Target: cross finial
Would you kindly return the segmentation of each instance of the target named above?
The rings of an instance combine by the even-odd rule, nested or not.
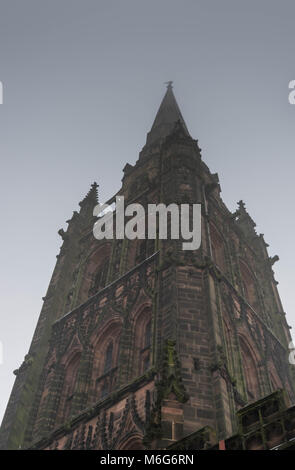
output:
[[[167,89],[171,89],[172,87],[173,81],[168,81],[163,83],[167,85]]]

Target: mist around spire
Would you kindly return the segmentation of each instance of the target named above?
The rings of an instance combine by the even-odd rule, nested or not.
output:
[[[151,145],[159,141],[163,140],[171,133],[175,126],[177,122],[181,123],[186,134],[189,136],[189,133],[186,125],[178,105],[173,92],[172,81],[166,82],[167,86],[167,90],[162,101],[156,116],[150,132],[147,134],[147,138],[146,145]]]

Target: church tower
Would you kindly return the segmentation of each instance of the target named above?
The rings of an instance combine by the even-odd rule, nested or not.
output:
[[[203,428],[212,431],[212,441],[221,441],[237,433],[239,426],[237,412],[278,390],[283,390],[287,405],[294,403],[294,374],[288,360],[291,337],[279,296],[272,266],[278,257],[269,258],[263,235],[256,234],[255,225],[242,200],[233,214],[222,201],[218,175],[212,174],[202,159],[198,141],[191,137],[174,96],[172,83],[168,81],[168,87],[144,146],[135,165],[125,164],[121,190],[107,203],[114,204],[116,196],[124,196],[126,205],[139,202],[145,209],[148,204],[201,204],[201,248],[190,251],[182,250],[182,239],[95,239],[93,233],[95,218],[92,211],[98,202],[98,186],[95,182],[70,220],[66,231],[60,230],[62,245],[29,351],[16,373],[16,379],[3,421],[0,434],[0,448],[71,449],[122,449],[167,448]]]

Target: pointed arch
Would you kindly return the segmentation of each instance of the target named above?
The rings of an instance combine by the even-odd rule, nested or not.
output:
[[[260,396],[260,389],[258,369],[258,360],[255,354],[248,341],[243,337],[239,335],[239,340],[242,363],[247,395],[249,402],[257,400]]]
[[[101,243],[98,247],[93,250],[87,258],[83,265],[82,270],[83,281],[82,281],[79,292],[79,303],[83,302],[93,295],[101,289],[106,285],[109,266],[111,253],[111,242],[106,241]]]
[[[115,389],[116,383],[118,362],[120,342],[122,327],[122,320],[119,316],[115,316],[99,328],[99,332],[96,331],[92,336],[93,356],[92,383],[91,401],[96,402],[99,398],[103,398]]]

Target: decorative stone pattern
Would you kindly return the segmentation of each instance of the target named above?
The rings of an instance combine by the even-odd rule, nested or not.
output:
[[[62,425],[85,409],[132,381],[137,368],[136,378],[145,372],[141,363],[141,349],[136,350],[137,358],[134,348],[135,342],[144,335],[145,330],[144,326],[148,318],[152,323],[153,317],[153,292],[156,274],[155,269],[157,253],[136,269],[123,276],[62,318],[53,325],[50,347],[39,391],[39,399],[35,401],[35,409],[31,416],[32,424],[32,435],[42,436],[58,426]],[[105,368],[105,360],[109,344],[113,345],[107,370]],[[146,349],[151,355],[151,344]]]
[[[68,229],[59,231],[63,242],[28,356],[17,372],[15,385],[0,432],[0,448],[31,447],[41,449],[103,449],[168,448],[197,432],[200,449],[213,445],[213,435],[218,440],[225,440],[239,431],[239,411],[277,389],[284,388],[289,403],[294,403],[294,373],[288,362],[288,345],[291,340],[289,329],[280,300],[272,267],[277,257],[269,258],[263,235],[256,234],[255,225],[242,200],[233,214],[222,201],[218,175],[212,174],[202,159],[198,142],[190,137],[169,84],[168,89],[152,129],[135,165],[126,164],[119,194],[124,196],[126,204],[137,202],[145,207],[150,203],[199,203],[202,207],[202,244],[198,251],[182,251],[182,240],[94,240],[92,229],[95,219],[92,214],[97,200],[97,184],[93,185],[68,224]]]

